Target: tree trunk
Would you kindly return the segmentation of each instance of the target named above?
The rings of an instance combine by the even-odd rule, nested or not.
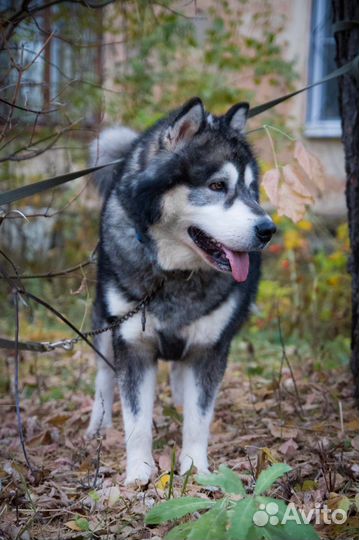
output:
[[[351,364],[355,385],[355,396],[359,400],[359,117],[358,113],[359,103],[359,63],[358,61],[356,74],[345,75],[339,79],[339,103],[342,127],[342,138],[345,154],[346,182],[346,197],[351,248],[351,254],[348,267],[352,277],[352,323],[351,346]],[[359,27],[354,25],[351,29],[336,32],[336,43],[337,55],[336,59],[338,67],[354,59],[359,53]],[[358,23],[359,17],[359,8],[357,0],[332,0],[334,23],[338,21],[352,21]]]

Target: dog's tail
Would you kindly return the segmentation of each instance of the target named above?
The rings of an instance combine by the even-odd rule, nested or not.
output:
[[[114,161],[126,156],[138,134],[129,128],[122,126],[105,129],[91,144],[90,149],[90,160],[91,166],[101,165],[108,162]],[[114,165],[99,170],[92,175],[94,181],[101,195],[106,196],[112,181]]]

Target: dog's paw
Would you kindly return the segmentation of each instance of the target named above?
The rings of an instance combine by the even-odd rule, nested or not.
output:
[[[153,460],[152,459],[147,461],[139,461],[134,463],[128,464],[127,468],[127,472],[125,482],[125,486],[146,486],[150,481],[154,477],[155,477],[158,471]]]
[[[189,454],[185,454],[180,456],[180,475],[184,475],[192,468],[193,471],[196,470],[198,474],[210,474],[208,467],[207,459],[193,459]]]

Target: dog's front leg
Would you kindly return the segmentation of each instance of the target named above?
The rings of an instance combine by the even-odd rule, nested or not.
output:
[[[97,361],[96,392],[90,422],[86,433],[87,437],[92,437],[98,435],[108,427],[112,427],[112,409],[115,381],[115,376],[113,370],[98,356]],[[111,334],[107,332],[96,337],[95,345],[102,354],[111,362],[113,362],[113,355]]]
[[[143,360],[133,350],[133,354],[129,353],[120,359],[119,382],[126,443],[127,460],[126,477],[126,484],[138,483],[145,485],[155,473],[156,469],[152,454],[152,417],[157,368],[156,362]]]
[[[192,465],[196,468],[198,472],[204,473],[208,472],[208,462],[207,453],[210,423],[212,419],[215,401],[220,382],[223,376],[226,359],[215,361],[204,353],[204,357],[201,360],[193,361],[184,365],[183,381],[184,391],[184,416],[182,449],[180,457],[180,473],[185,474]]]

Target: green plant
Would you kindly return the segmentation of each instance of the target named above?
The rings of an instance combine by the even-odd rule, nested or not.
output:
[[[156,525],[168,521],[177,520],[195,512],[206,510],[197,520],[182,523],[171,529],[163,539],[168,540],[259,540],[263,539],[274,540],[317,540],[319,536],[311,525],[290,520],[283,520],[287,507],[284,501],[262,495],[281,477],[292,469],[288,465],[277,463],[261,472],[256,482],[253,495],[248,495],[239,476],[225,465],[221,465],[217,473],[197,476],[197,482],[204,486],[215,486],[222,490],[224,497],[217,501],[195,497],[182,497],[161,503],[152,508],[146,517],[145,523],[149,525]],[[262,509],[275,509],[275,515],[271,510],[267,513]]]

